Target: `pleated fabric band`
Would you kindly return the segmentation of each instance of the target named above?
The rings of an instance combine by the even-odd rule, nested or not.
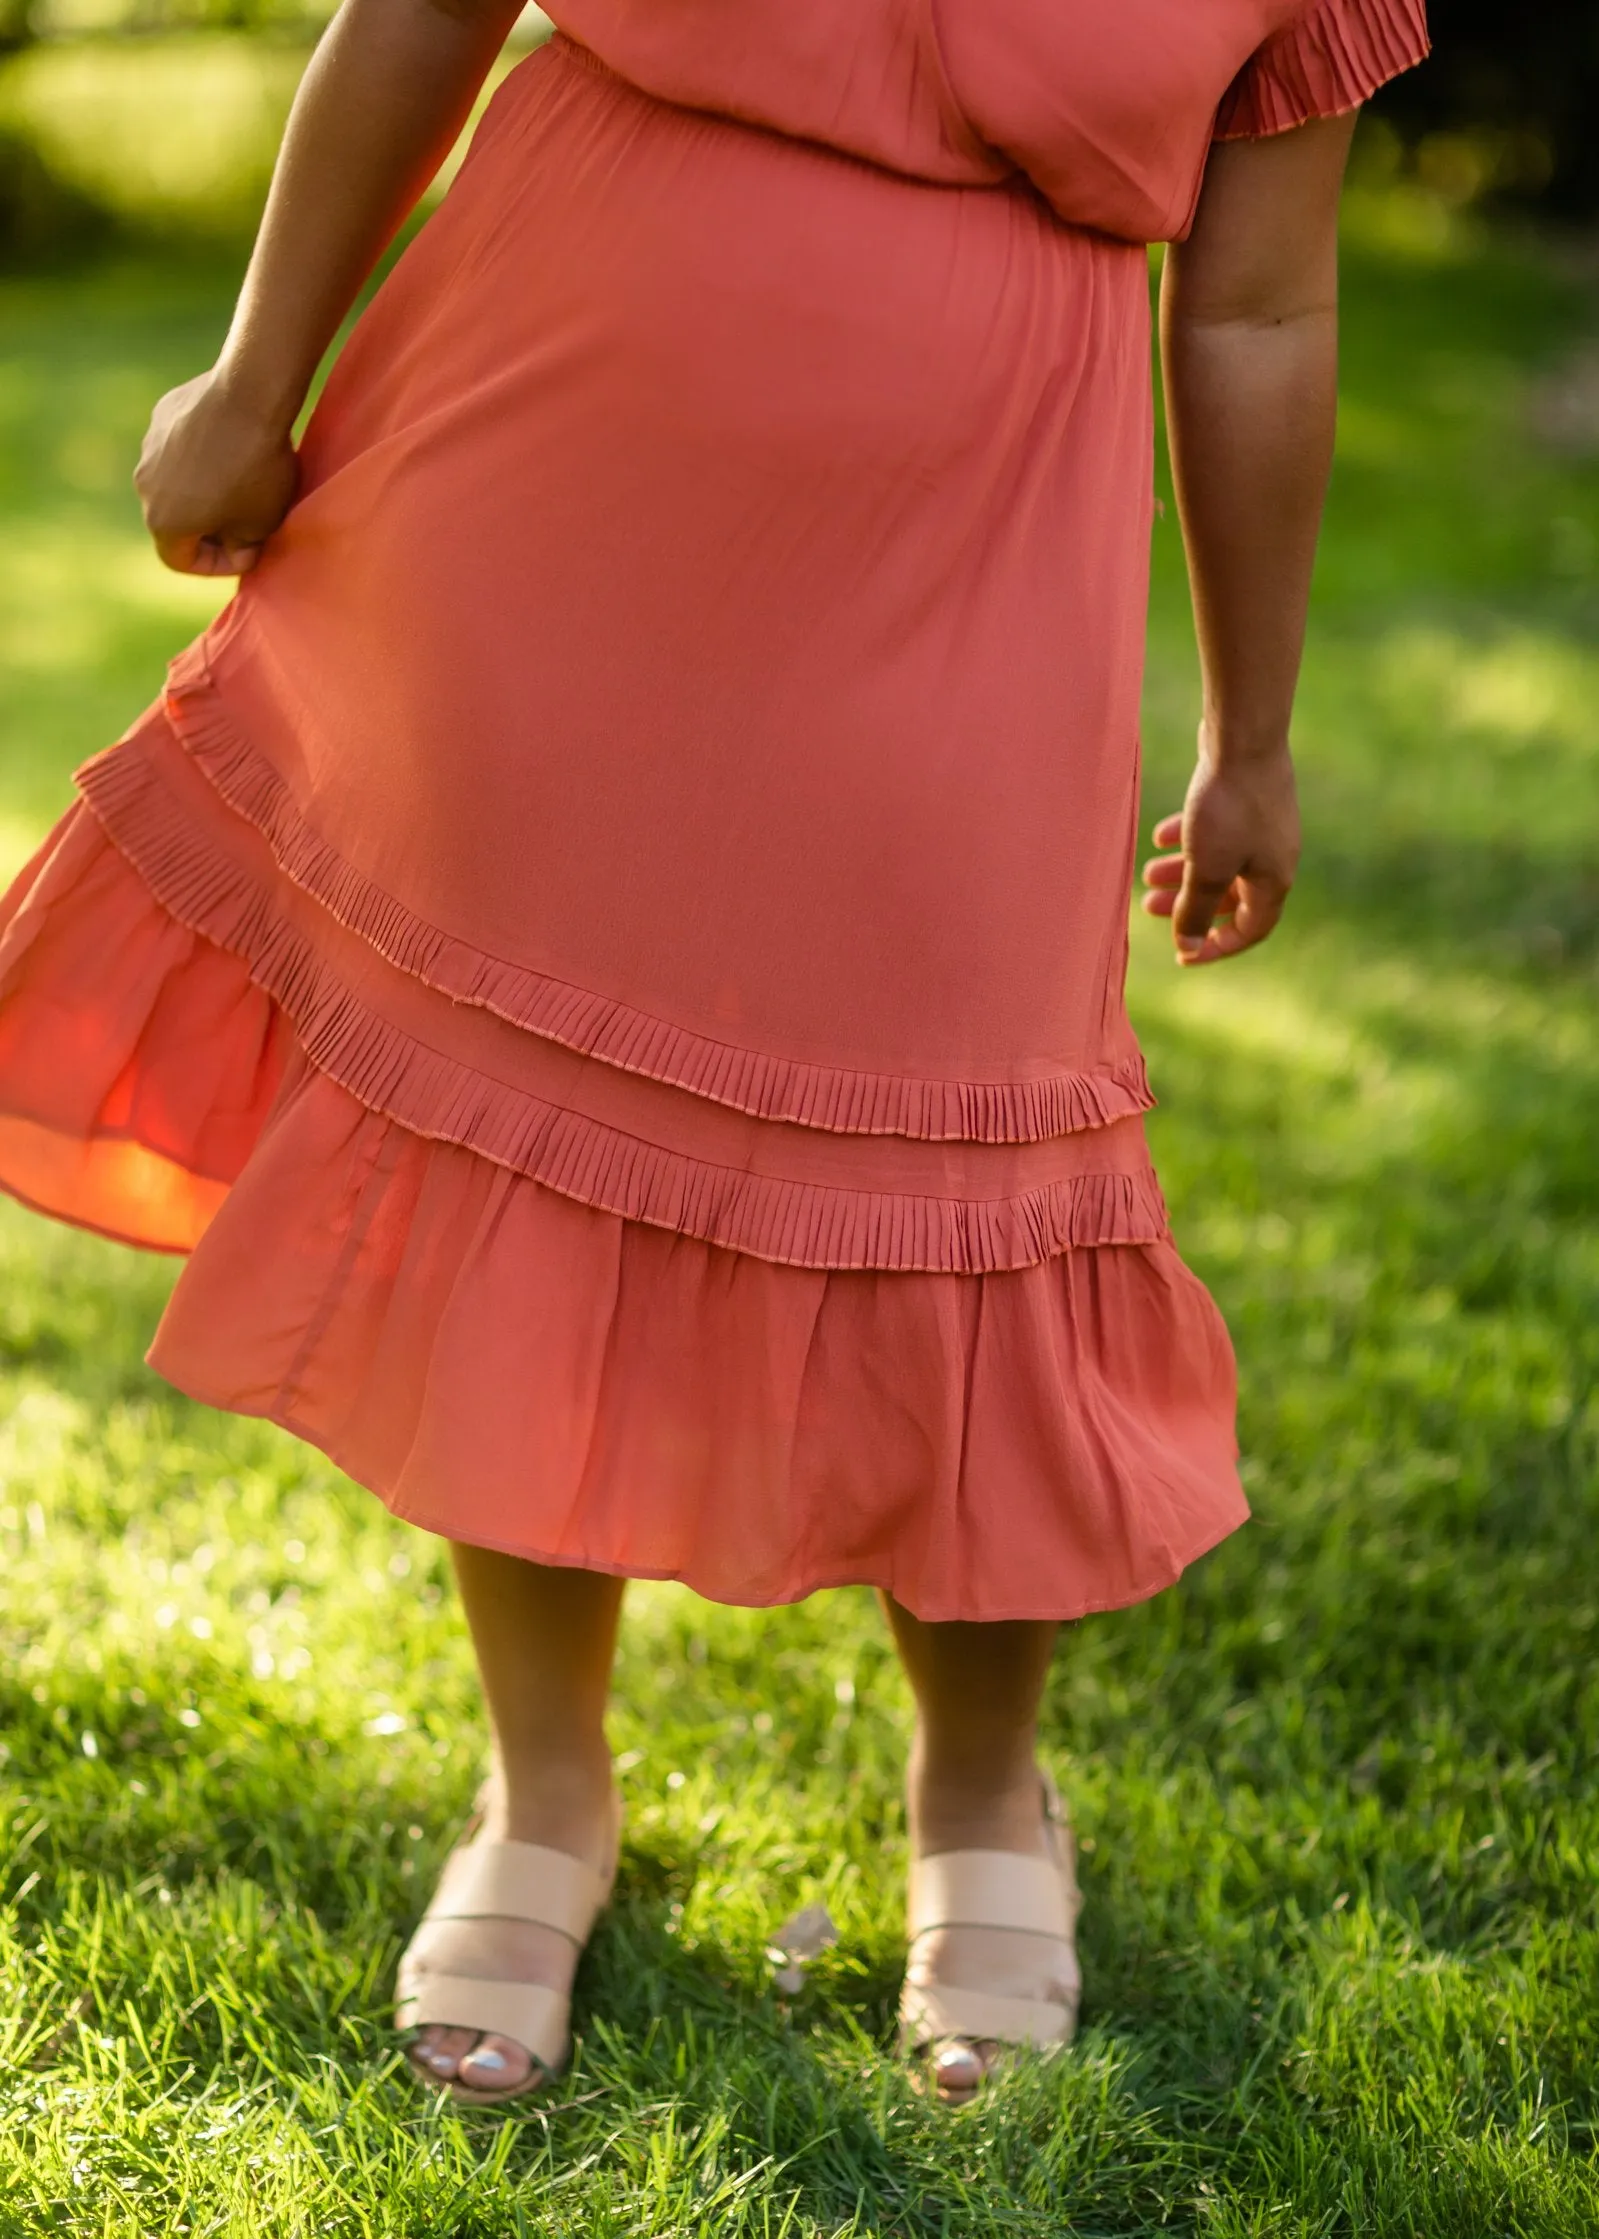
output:
[[[1424,0],[1311,0],[1311,4],[1286,28],[1267,43],[1230,88],[1219,109],[1215,137],[1225,139],[1273,136],[1314,119],[1355,109],[1387,81],[1424,59],[1430,50]]]
[[[174,732],[225,803],[260,832],[282,874],[397,967],[453,1000],[480,1006],[515,1025],[613,1065],[761,1118],[849,1134],[898,1135],[932,1141],[1031,1142],[1104,1125],[1154,1105],[1143,1060],[1136,1050],[1118,1063],[1021,1082],[921,1079],[796,1061],[719,1042],[630,1006],[485,953],[424,920],[356,869],[310,830],[282,778],[236,729],[212,678],[203,639],[174,662],[163,706]]]

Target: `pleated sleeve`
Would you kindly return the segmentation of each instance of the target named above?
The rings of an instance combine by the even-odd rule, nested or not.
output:
[[[1356,108],[1386,82],[1424,59],[1429,50],[1425,0],[1309,0],[1309,4],[1255,53],[1231,85],[1219,108],[1214,135],[1219,139],[1265,138],[1321,117],[1335,116]]]

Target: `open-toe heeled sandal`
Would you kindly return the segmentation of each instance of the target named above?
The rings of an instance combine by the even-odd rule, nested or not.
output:
[[[1075,2031],[1080,1983],[1073,1936],[1079,1905],[1073,1842],[1064,1806],[1047,1775],[1042,1783],[1049,1858],[986,1850],[947,1851],[915,1860],[911,1870],[908,1911],[909,1959],[899,2012],[902,2049],[919,2064],[926,2062],[936,2094],[945,2104],[959,2104],[974,2096],[1003,2047],[1060,2045],[1069,2041]],[[1066,1947],[1061,1999],[1012,1995],[949,1982],[933,1974],[931,1961],[918,1958],[917,1946],[932,1930],[959,1926],[1003,1929],[1048,1938]],[[954,2070],[969,2073],[975,2062],[978,2073],[969,2085],[955,2085]],[[948,2082],[939,2074],[941,2066],[951,2071]]]
[[[431,2079],[464,2104],[493,2105],[539,2090],[565,2066],[570,2050],[570,1992],[535,1983],[446,1972],[428,1965],[427,1950],[433,1926],[444,1922],[499,1920],[546,1926],[567,1936],[580,1952],[612,1890],[620,1834],[621,1806],[615,1799],[608,1869],[601,1873],[569,1854],[521,1841],[466,1840],[450,1856],[433,1897],[398,1967],[396,2023],[403,2030],[449,2027],[508,2038],[528,2053],[533,2066],[525,2080],[499,2089],[481,2088],[443,2077]]]

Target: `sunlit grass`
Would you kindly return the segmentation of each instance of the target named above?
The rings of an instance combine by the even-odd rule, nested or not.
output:
[[[1369,198],[1356,208],[1348,289],[1347,416],[1301,722],[1309,843],[1303,884],[1278,942],[1229,971],[1180,976],[1153,927],[1135,934],[1134,1004],[1163,1102],[1152,1131],[1182,1241],[1225,1305],[1242,1353],[1245,1465],[1259,1520],[1158,1604],[1081,1627],[1058,1661],[1047,1731],[1084,1833],[1086,2036],[1069,2060],[1022,2069],[953,2124],[912,2096],[892,2059],[906,1698],[864,1595],[754,1616],[645,1588],[627,1625],[615,1726],[631,1811],[620,1897],[584,1968],[581,2054],[552,2114],[464,2118],[421,2101],[396,2069],[383,2020],[394,1956],[477,1782],[482,1738],[466,1650],[436,1550],[284,1437],[180,1402],[139,1364],[172,1270],[6,1211],[0,1219],[0,1864],[0,2232],[134,2235],[721,2235],[1205,2233],[1207,2239],[1588,2239],[1599,2219],[1595,2164],[1599,1337],[1599,798],[1593,686],[1599,671],[1599,475],[1540,454],[1524,428],[1525,381],[1578,335],[1585,306],[1545,263]],[[228,270],[189,264],[6,287],[0,396],[0,846],[18,858],[66,797],[69,767],[124,727],[217,594],[163,575],[142,544],[126,475],[149,398],[205,362],[226,317]],[[1147,741],[1149,812],[1179,797],[1192,735],[1193,668],[1169,512],[1158,541]],[[818,1895],[844,1933],[792,2010],[774,1998],[762,1952],[772,1924]]]

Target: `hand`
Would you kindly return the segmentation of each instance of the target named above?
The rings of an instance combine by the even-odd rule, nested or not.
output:
[[[1155,846],[1178,851],[1153,857],[1144,865],[1142,909],[1154,917],[1171,917],[1179,965],[1208,964],[1236,954],[1264,940],[1279,921],[1295,872],[1301,845],[1293,767],[1287,746],[1243,759],[1219,759],[1202,728],[1199,759],[1181,815],[1166,816],[1153,828]]]
[[[155,407],[133,480],[143,506],[144,518],[162,562],[174,571],[206,575],[244,575],[256,566],[267,537],[278,527],[294,500],[298,464],[288,429],[273,425],[231,392],[215,369],[165,394]]]

